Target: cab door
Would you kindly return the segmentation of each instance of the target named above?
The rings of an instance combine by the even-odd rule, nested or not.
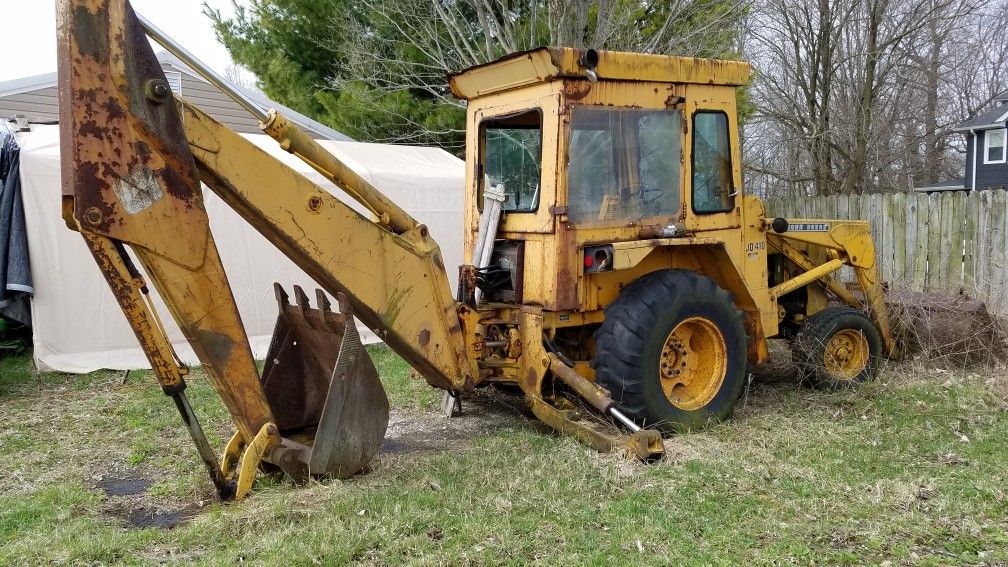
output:
[[[696,85],[691,88],[687,95],[687,108],[688,134],[684,157],[689,166],[685,178],[687,203],[686,218],[687,229],[696,232],[741,227],[742,185],[737,118],[735,107],[734,90]]]
[[[558,97],[554,94],[532,99],[526,99],[519,102],[483,107],[476,110],[470,142],[476,149],[474,175],[470,185],[475,197],[476,221],[483,204],[483,192],[487,184],[504,186],[506,200],[502,208],[503,214],[498,232],[512,234],[552,234],[554,230],[554,215],[551,208],[556,204],[556,154]]]

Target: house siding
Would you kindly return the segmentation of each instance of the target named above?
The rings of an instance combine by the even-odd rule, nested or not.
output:
[[[0,97],[0,117],[7,118],[18,116],[26,116],[30,121],[39,122],[48,122],[58,120],[57,90],[55,86],[12,95],[5,97]]]
[[[976,154],[975,149],[975,141],[976,135],[971,133],[967,133],[966,138],[966,153],[964,179],[964,186],[967,190],[971,190],[975,189],[972,185],[973,181],[974,158]]]
[[[215,87],[207,83],[183,73],[182,78],[182,96],[188,101],[228,127],[239,133],[261,133],[258,124],[258,120],[224,93]],[[166,70],[170,68],[166,66]]]
[[[182,72],[182,95],[188,100],[228,127],[240,133],[262,133],[258,127],[258,120],[216,87]],[[11,118],[17,116],[24,116],[34,122],[58,121],[58,96],[56,87],[48,87],[32,91],[0,97],[0,118]],[[170,65],[163,65],[165,72],[180,72]]]
[[[975,142],[979,150],[979,154],[968,140],[967,146],[968,154],[966,173],[967,177],[964,184],[971,189],[985,190],[995,188],[1008,188],[1008,163],[990,164],[984,164],[984,141],[986,132],[978,131]],[[974,160],[978,160],[976,166],[975,187],[971,186],[973,178],[971,166]],[[974,137],[970,136],[970,140]]]

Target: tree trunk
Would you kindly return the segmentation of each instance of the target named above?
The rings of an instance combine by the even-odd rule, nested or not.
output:
[[[884,0],[869,2],[869,7],[864,75],[857,109],[854,120],[853,146],[849,165],[842,187],[842,193],[849,194],[862,191],[866,185],[866,166],[869,132],[872,123],[875,100],[875,86],[879,55],[878,50],[878,38],[882,15],[885,10]]]
[[[926,68],[924,69],[925,77],[924,143],[924,160],[921,178],[926,185],[933,185],[940,181],[942,148],[938,135],[938,90],[941,62],[940,58],[944,40],[943,34],[940,34],[937,25],[937,17],[932,17],[929,24],[929,50]]]

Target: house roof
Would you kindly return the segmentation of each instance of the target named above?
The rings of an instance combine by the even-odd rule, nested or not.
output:
[[[245,94],[265,108],[274,108],[290,120],[321,138],[340,141],[354,141],[353,139],[338,131],[272,100],[259,92],[239,87]],[[5,97],[57,86],[57,72],[43,74],[0,82],[0,97]],[[169,65],[178,71],[204,82],[206,81],[180,60],[166,51],[162,51],[156,54],[160,63]]]
[[[1000,100],[1002,96],[998,96],[998,103],[995,107],[980,113],[957,126],[953,131],[966,132],[973,130],[985,130],[997,128],[1004,128],[1008,119],[1008,100],[1004,101]]]
[[[238,86],[237,88],[266,109],[273,108],[298,125],[312,131],[326,139],[341,141],[356,141],[344,134],[326,125],[266,97],[263,93]],[[159,62],[170,65],[178,70],[204,82],[205,80],[178,58],[166,51],[157,52]]]
[[[953,178],[951,179],[943,179],[936,183],[925,186],[918,187],[914,187],[912,191],[921,192],[932,192],[949,191],[964,190],[964,179],[960,178]]]
[[[57,82],[57,74],[54,72],[32,76],[0,82],[0,97],[10,96],[56,86]]]

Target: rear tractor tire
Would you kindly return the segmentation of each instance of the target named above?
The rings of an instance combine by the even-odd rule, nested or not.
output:
[[[792,344],[793,358],[802,378],[809,381],[815,386],[830,389],[846,388],[877,377],[882,348],[881,335],[872,321],[862,312],[848,307],[830,306],[813,315],[800,327]]]
[[[624,413],[639,423],[670,433],[700,428],[712,421],[720,421],[730,417],[745,382],[748,341],[741,312],[737,309],[730,294],[705,276],[687,270],[671,269],[651,273],[642,277],[625,287],[619,297],[606,308],[604,321],[595,335],[596,355],[592,363],[600,386],[607,388]]]

